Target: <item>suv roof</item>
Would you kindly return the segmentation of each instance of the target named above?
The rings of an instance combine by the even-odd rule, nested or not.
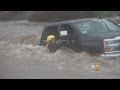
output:
[[[83,18],[85,19],[80,19],[70,20],[57,22],[51,23],[47,25],[46,26],[46,27],[56,25],[62,24],[73,23],[85,21],[94,20],[98,20],[100,18]],[[103,17],[103,19],[104,19],[104,18]]]

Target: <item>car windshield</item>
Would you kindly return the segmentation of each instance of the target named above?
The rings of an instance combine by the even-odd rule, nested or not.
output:
[[[105,24],[100,21],[85,21],[83,22],[75,23],[75,27],[76,25],[77,27],[80,31],[82,34],[89,34],[101,32],[108,32],[108,30],[105,25]]]
[[[103,21],[108,27],[111,31],[120,31],[120,26],[110,20],[105,20],[107,19],[103,20]]]

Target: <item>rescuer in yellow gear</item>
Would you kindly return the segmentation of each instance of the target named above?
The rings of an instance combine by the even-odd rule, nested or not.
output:
[[[46,50],[47,50],[47,52],[51,53],[52,52],[56,52],[56,50],[60,49],[62,47],[66,47],[70,44],[68,40],[60,40],[62,39],[58,40],[57,39],[55,36],[56,35],[48,35],[47,38],[47,42],[45,46]]]
[[[46,47],[47,52],[56,52],[56,50],[60,48],[61,44],[61,42],[57,40],[56,39],[55,35],[48,35],[47,39],[47,43],[45,47]]]

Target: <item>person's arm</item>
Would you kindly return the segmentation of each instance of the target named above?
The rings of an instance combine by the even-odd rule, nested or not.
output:
[[[56,50],[58,50],[60,48],[65,46],[66,44],[67,46],[67,41],[58,40],[53,43],[51,43],[46,47],[52,52],[56,52]]]
[[[46,47],[48,48],[50,52],[56,52],[56,49],[57,51],[60,47],[60,45],[55,43],[51,43]]]

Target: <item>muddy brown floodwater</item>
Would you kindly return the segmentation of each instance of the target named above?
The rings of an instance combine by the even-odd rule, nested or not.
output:
[[[110,60],[112,61],[104,60],[99,57],[93,57],[86,53],[85,52],[81,53],[76,53],[73,51],[69,49],[65,48],[59,50],[55,53],[51,54],[45,52],[43,48],[44,47],[39,46],[40,36],[43,28],[46,23],[33,23],[25,21],[18,21],[14,22],[0,22],[0,79],[107,79],[120,78],[120,60]],[[100,63],[100,70],[99,72],[95,72],[92,70],[94,69],[89,66],[93,63]]]

